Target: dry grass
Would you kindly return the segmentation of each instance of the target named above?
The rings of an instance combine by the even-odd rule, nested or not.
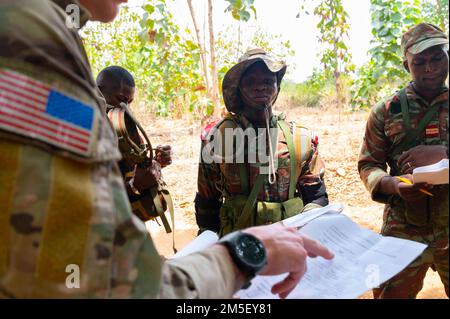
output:
[[[325,177],[328,191],[331,202],[342,202],[345,206],[345,214],[352,218],[357,223],[376,232],[380,231],[382,216],[382,205],[373,202],[360,180],[357,170],[357,161],[368,113],[364,112],[347,114],[331,110],[297,108],[282,110],[287,116],[288,120],[292,120],[314,129],[319,138],[319,151],[326,165],[326,172]],[[176,245],[180,249],[193,239],[197,231],[194,215],[194,208],[193,201],[196,190],[196,179],[200,141],[200,123],[193,121],[188,118],[179,120],[155,119],[143,109],[138,109],[134,111],[151,138],[153,144],[171,144],[173,149],[173,164],[163,171],[163,175],[170,189],[175,204],[176,218]],[[430,270],[427,275],[424,287],[418,298],[446,298],[445,293],[437,274]],[[164,230],[154,222],[148,222],[147,226],[152,235],[161,254],[168,256],[172,255],[171,246],[171,235],[165,234]],[[371,292],[365,294],[360,298],[372,298]]]

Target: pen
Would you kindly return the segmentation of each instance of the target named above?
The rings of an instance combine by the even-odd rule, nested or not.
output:
[[[409,180],[405,178],[398,176],[395,177],[400,181],[405,183],[409,185],[410,185],[414,184]],[[433,196],[433,194],[423,189],[418,189],[423,193],[427,195],[432,196]]]

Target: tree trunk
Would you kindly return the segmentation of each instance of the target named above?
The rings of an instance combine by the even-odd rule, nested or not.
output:
[[[210,49],[211,72],[212,84],[212,89],[211,91],[213,104],[214,106],[213,116],[217,118],[220,117],[221,112],[220,108],[219,97],[217,68],[216,64],[215,47],[214,33],[213,24],[213,13],[212,0],[208,0],[208,21],[209,27]]]
[[[335,70],[334,68],[333,73],[335,80],[335,89],[336,99],[335,104],[336,102],[336,108],[338,108],[339,112],[339,122],[340,120],[340,111],[341,105],[340,98],[341,92],[339,80],[340,75],[339,64],[339,60],[337,56],[338,52],[337,48],[337,44],[339,41],[338,32],[337,27],[334,31],[333,48],[333,52],[334,52],[336,56],[335,65]],[[334,10],[335,7],[333,1],[334,0],[330,0],[329,5],[332,19],[335,15]]]
[[[335,70],[334,75],[335,79],[336,97],[336,106],[338,109],[338,116],[339,122],[340,124],[341,116],[341,93],[340,76],[340,72],[337,70]]]
[[[211,86],[209,78],[208,70],[207,57],[207,53],[205,49],[204,43],[201,39],[200,32],[197,22],[194,9],[192,4],[192,0],[187,0],[196,35],[198,45],[200,49],[200,54],[205,84],[207,97],[211,99]]]
[[[336,106],[339,110],[340,113],[341,105],[341,93],[340,80],[339,60],[336,56],[335,68],[334,73],[335,80],[336,100]],[[337,35],[334,40],[334,51],[337,55],[337,44],[338,40]]]

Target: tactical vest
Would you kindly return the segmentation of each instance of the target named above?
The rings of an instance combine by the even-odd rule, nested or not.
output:
[[[281,202],[269,202],[257,200],[258,194],[264,182],[267,178],[267,174],[259,174],[252,188],[249,187],[249,173],[245,163],[237,163],[233,165],[238,165],[241,187],[241,194],[228,194],[223,188],[222,193],[224,198],[220,213],[221,226],[219,233],[222,236],[236,230],[258,225],[271,224],[300,213],[304,206],[302,198],[295,195],[297,182],[301,172],[300,167],[310,158],[311,152],[311,134],[309,129],[300,125],[294,125],[294,134],[292,134],[289,126],[281,115],[277,118],[277,126],[284,134],[289,151],[290,177],[288,196],[288,200]],[[239,127],[234,117],[230,114],[216,125],[217,130],[223,131],[225,126],[235,128]]]
[[[417,202],[409,203],[398,196],[392,196],[390,200],[391,207],[395,207],[404,212],[406,223],[420,227],[434,226],[445,230],[448,235],[449,231],[449,216],[448,212],[449,202],[449,184],[444,185],[437,185],[432,189],[433,197],[428,196],[423,200]],[[414,130],[411,127],[409,104],[407,99],[406,90],[402,88],[399,92],[403,124],[406,131],[405,137],[398,145],[394,145],[390,151],[394,160],[389,161],[390,171],[390,176],[397,176],[402,175],[401,171],[397,164],[395,158],[403,152],[418,145],[423,144],[420,135],[439,110],[441,103],[437,103],[428,109],[420,122]]]

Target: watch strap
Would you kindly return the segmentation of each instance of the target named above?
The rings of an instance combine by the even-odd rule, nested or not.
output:
[[[221,238],[218,243],[224,245],[228,250],[231,257],[233,261],[241,272],[246,275],[247,279],[247,283],[241,289],[245,289],[249,287],[251,283],[250,282],[264,267],[267,263],[267,257],[265,249],[263,244],[258,238],[251,234],[240,231],[235,231]],[[259,243],[264,251],[264,262],[257,267],[256,265],[252,266],[249,262],[242,259],[237,253],[236,248],[242,236],[250,237]]]

